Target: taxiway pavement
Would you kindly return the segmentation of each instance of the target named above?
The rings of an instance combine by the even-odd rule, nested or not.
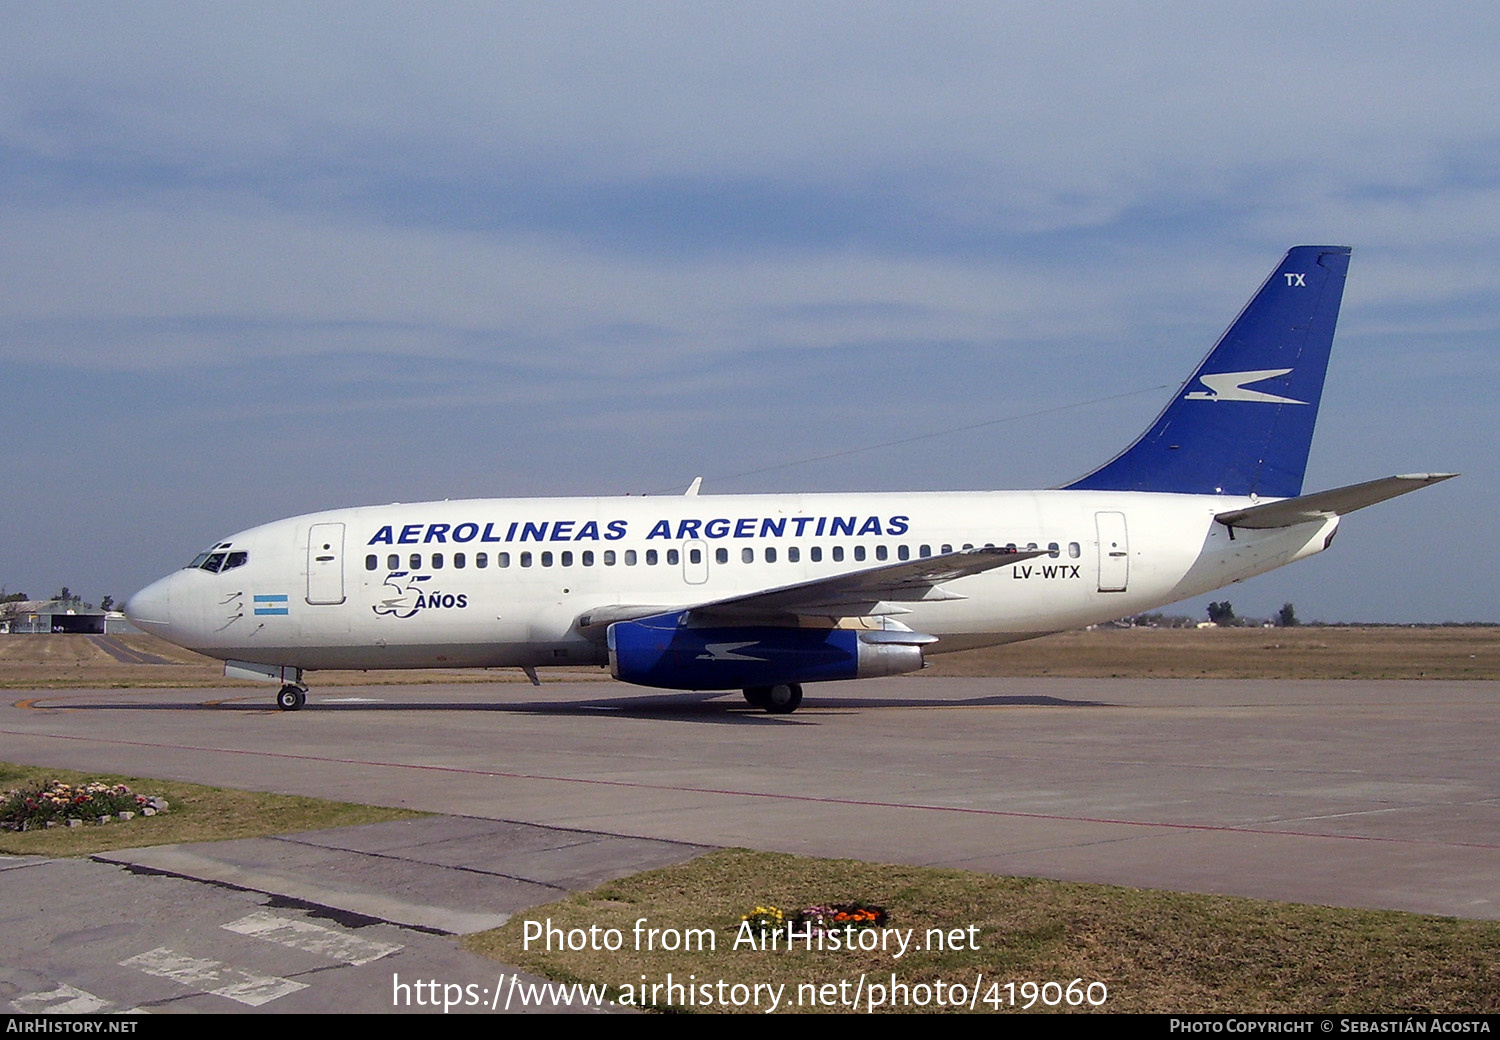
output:
[[[1126,885],[1500,919],[1500,777],[1492,757],[1500,684],[1487,682],[1219,681],[904,678],[810,687],[802,710],[776,718],[748,708],[737,694],[655,694],[608,683],[388,686],[318,689],[315,675],[307,709],[283,714],[264,690],[61,690],[11,693],[0,710],[0,759],[409,807],[446,814],[708,846],[734,846]]]

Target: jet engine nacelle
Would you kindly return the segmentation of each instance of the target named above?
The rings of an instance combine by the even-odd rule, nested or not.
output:
[[[930,636],[905,639],[896,633],[836,628],[796,628],[759,626],[693,627],[681,624],[681,613],[611,624],[606,634],[613,677],[629,683],[659,688],[691,690],[739,689],[784,684],[875,677],[915,671],[923,667],[922,649],[915,641],[930,641]]]

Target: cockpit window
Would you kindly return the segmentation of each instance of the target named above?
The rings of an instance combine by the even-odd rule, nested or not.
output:
[[[211,549],[197,555],[188,566],[188,569],[200,569],[214,573],[219,573],[239,567],[248,562],[248,551],[228,551],[233,543],[226,542],[216,545]]]

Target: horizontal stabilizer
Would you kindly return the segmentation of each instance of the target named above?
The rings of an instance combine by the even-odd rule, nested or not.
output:
[[[1215,519],[1226,526],[1247,529],[1266,529],[1283,528],[1345,514],[1454,477],[1456,473],[1398,475],[1335,489],[1217,514]]]

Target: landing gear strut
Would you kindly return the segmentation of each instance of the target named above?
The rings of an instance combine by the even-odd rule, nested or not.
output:
[[[793,683],[744,688],[743,693],[745,699],[751,706],[763,709],[772,714],[790,714],[800,706],[803,694],[801,685]]]
[[[298,711],[304,706],[306,699],[306,689],[299,685],[288,683],[282,687],[277,696],[277,704],[280,709],[286,711]]]

